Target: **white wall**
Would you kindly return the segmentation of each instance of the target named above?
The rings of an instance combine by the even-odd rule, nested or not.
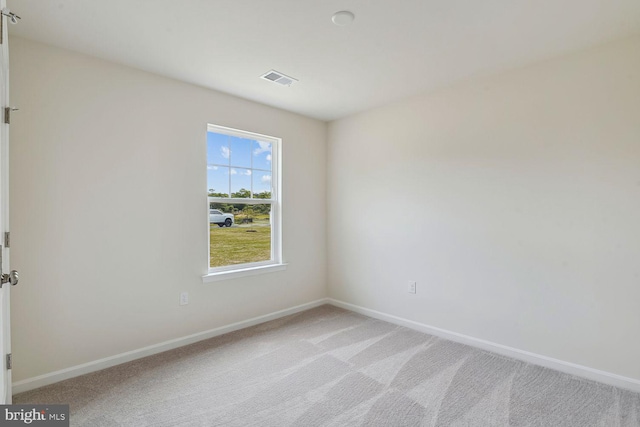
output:
[[[640,38],[636,37],[556,60],[488,78],[478,78],[435,93],[414,98],[330,123],[328,155],[328,276],[330,296],[340,300],[478,338],[640,380],[640,130]],[[407,294],[407,280],[417,280],[418,294]]]
[[[17,381],[326,297],[326,282],[333,298],[524,350],[640,379],[640,224],[640,37],[490,78],[480,78],[428,95],[423,95],[329,124],[329,153],[325,153],[325,124],[280,110],[23,39],[11,39],[11,104],[20,107],[11,124],[11,191],[12,265],[21,272],[21,284],[12,291],[14,377]],[[206,203],[201,190],[206,184],[205,134],[207,122],[278,136],[284,139],[284,256],[290,267],[286,271],[224,282],[200,283],[207,264]],[[418,280],[418,295],[406,294],[406,281]],[[190,305],[178,306],[180,291],[190,292]]]
[[[322,122],[191,85],[18,38],[11,39],[11,100],[21,111],[13,115],[11,127],[11,193],[12,267],[20,270],[21,282],[12,292],[14,382],[20,380],[301,304],[326,296],[325,221],[326,124]],[[285,271],[227,281],[203,284],[200,277],[207,271],[206,126],[208,122],[283,138],[283,253],[289,268]],[[191,301],[186,307],[178,305],[180,291],[189,291]]]

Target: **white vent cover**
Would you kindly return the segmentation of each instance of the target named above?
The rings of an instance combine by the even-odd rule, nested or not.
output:
[[[279,72],[274,70],[270,70],[270,71],[262,75],[261,78],[281,85],[286,86],[290,86],[294,83],[298,81],[297,79],[287,76]]]

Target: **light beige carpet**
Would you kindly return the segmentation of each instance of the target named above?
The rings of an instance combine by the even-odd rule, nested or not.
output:
[[[72,426],[440,426],[640,426],[640,395],[475,349],[329,306],[318,308],[188,346],[14,396],[15,403],[70,403]]]

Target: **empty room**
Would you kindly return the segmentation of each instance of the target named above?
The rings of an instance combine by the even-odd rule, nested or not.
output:
[[[335,0],[313,1],[287,0],[0,0],[0,100],[0,279],[0,425],[61,426],[584,426],[640,427],[640,0]]]

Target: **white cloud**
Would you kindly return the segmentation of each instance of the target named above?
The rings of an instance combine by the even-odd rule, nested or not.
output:
[[[272,156],[273,155],[269,154],[266,156],[266,160],[269,162],[271,162],[272,158]]]
[[[257,141],[255,142],[259,145],[258,147],[254,149],[253,153],[256,157],[257,156],[265,152],[271,153],[271,143],[261,141]],[[270,153],[268,156],[268,160],[270,160]]]
[[[245,175],[250,176],[252,175],[252,171],[250,170],[246,170],[244,174]]]
[[[207,168],[209,170],[218,170],[218,166],[208,165]]]
[[[264,183],[269,182],[271,182],[271,175],[264,175],[261,177],[261,181]]]
[[[235,169],[231,169],[230,171],[231,175],[236,175],[238,173]]]
[[[228,148],[230,147],[222,146],[221,149],[221,154],[225,159],[229,159],[231,152],[232,151]]]

